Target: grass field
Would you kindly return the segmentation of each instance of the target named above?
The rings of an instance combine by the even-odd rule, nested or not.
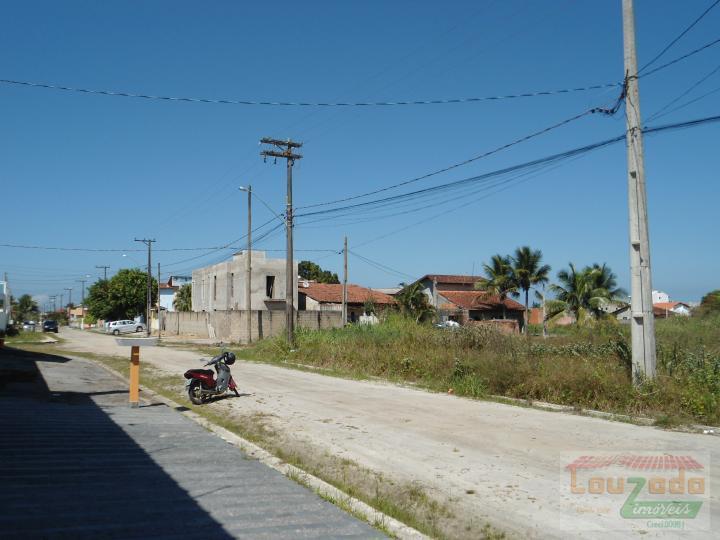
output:
[[[661,425],[689,423],[720,424],[720,317],[678,318],[657,321],[658,378],[636,386],[631,383],[630,368],[629,329],[612,321],[601,321],[590,327],[559,329],[549,338],[502,335],[489,328],[438,329],[428,325],[418,325],[399,316],[392,316],[377,326],[354,325],[343,329],[298,332],[296,348],[291,351],[283,338],[266,339],[243,351],[243,357],[270,362],[292,362],[323,368],[352,377],[379,377],[394,381],[413,383],[426,388],[476,398],[494,395],[545,401],[587,409],[596,409],[614,413],[651,416]]]

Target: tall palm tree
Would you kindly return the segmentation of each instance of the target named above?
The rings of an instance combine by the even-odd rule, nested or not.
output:
[[[541,265],[542,257],[542,250],[533,250],[528,246],[524,246],[516,249],[514,254],[511,258],[513,266],[513,271],[517,286],[520,290],[524,292],[525,300],[525,324],[522,332],[527,332],[527,328],[529,305],[529,291],[532,286],[549,282],[548,275],[551,269],[549,265]],[[519,292],[512,295],[518,296]]]
[[[510,257],[497,254],[491,258],[490,264],[483,263],[483,267],[486,280],[476,283],[475,287],[480,290],[486,291],[492,295],[498,296],[502,303],[502,307],[503,319],[506,319],[506,308],[505,304],[508,294],[514,295],[518,294],[518,286],[516,277],[514,274],[512,262]]]
[[[573,313],[579,323],[585,314],[598,314],[600,305],[604,302],[611,300],[623,290],[616,288],[615,276],[606,265],[600,265],[587,266],[579,271],[573,264],[569,262],[569,269],[563,269],[558,272],[557,276],[559,283],[551,285],[550,289],[556,296],[557,300],[552,311],[556,313],[564,309]],[[609,291],[606,287],[610,287]]]
[[[185,284],[177,291],[175,299],[173,300],[173,304],[176,310],[179,311],[188,312],[192,310],[192,288],[191,284]]]

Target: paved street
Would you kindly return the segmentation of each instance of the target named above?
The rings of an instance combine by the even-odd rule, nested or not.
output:
[[[90,361],[66,359],[55,352],[36,354],[0,348],[0,424],[3,433],[0,448],[0,538],[219,538],[287,539],[294,538],[369,538],[384,537],[377,531],[266,466],[245,456],[241,451],[163,404],[148,401],[136,410],[127,406],[127,385]]]
[[[435,496],[450,502],[454,510],[486,520],[521,537],[550,538],[627,538],[627,531],[607,529],[615,514],[607,515],[586,511],[569,492],[564,453],[607,451],[691,452],[711,456],[713,463],[720,459],[720,437],[676,432],[562,413],[556,413],[432,393],[376,382],[354,381],[256,363],[237,362],[232,370],[242,392],[252,394],[241,399],[225,400],[208,405],[219,412],[266,415],[272,429],[402,481],[418,483]],[[178,377],[191,366],[199,366],[199,353],[164,347],[146,349],[141,360]],[[63,329],[61,336],[67,340],[66,348],[106,354],[127,355],[127,350],[117,346],[111,336]],[[688,536],[688,530],[677,533],[649,530],[640,522],[633,524],[635,538],[661,537],[702,538],[709,536],[703,532]],[[710,468],[712,519],[720,520],[717,488],[720,484],[720,468]]]

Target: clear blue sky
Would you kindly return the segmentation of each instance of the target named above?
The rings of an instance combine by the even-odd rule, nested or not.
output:
[[[548,97],[447,105],[336,109],[259,107],[140,100],[0,85],[0,179],[4,224],[0,243],[129,250],[111,253],[36,251],[0,247],[0,272],[8,271],[15,294],[48,295],[74,286],[73,301],[79,299],[77,278],[99,275],[94,265],[109,264],[112,270],[145,263],[134,237],[156,237],[158,249],[222,245],[243,235],[246,227],[245,195],[236,188],[250,182],[259,195],[280,212],[284,203],[285,167],[262,162],[258,141],[263,135],[305,142],[295,173],[295,199],[298,206],[365,192],[411,178],[481,153],[594,106],[610,105],[618,92],[607,89]],[[411,100],[495,95],[593,85],[623,79],[620,0],[437,2],[399,1],[335,2],[41,2],[28,0],[5,5],[0,32],[0,78],[153,94],[259,100],[318,101]],[[357,253],[408,275],[475,272],[493,255],[525,244],[542,249],[554,273],[570,261],[580,265],[606,261],[628,289],[626,154],[622,143],[570,162],[479,202],[469,197],[437,208],[449,210],[444,216],[360,246],[437,212],[433,210],[352,224],[348,219],[297,226],[297,249],[341,249],[344,233]],[[695,300],[718,285],[718,125],[645,138],[654,286],[676,299]],[[624,111],[613,118],[594,115],[492,157],[416,184],[422,187],[471,176],[619,134],[624,130]],[[636,10],[640,65],[648,61],[712,2],[638,0]],[[719,45],[641,81],[642,112],[645,119],[720,63]],[[663,56],[666,61],[719,37],[720,6]],[[350,256],[350,281],[371,287],[391,286],[409,278],[387,273]],[[161,252],[158,259],[168,272],[188,274],[193,267],[220,260],[228,251],[210,253],[189,262],[177,262],[204,252]],[[657,121],[661,124],[720,113],[719,92]],[[340,254],[298,253],[338,273],[343,268]],[[280,231],[260,245],[283,258],[284,239]],[[720,86],[717,72],[679,103]],[[257,225],[272,216],[261,204],[255,204]]]

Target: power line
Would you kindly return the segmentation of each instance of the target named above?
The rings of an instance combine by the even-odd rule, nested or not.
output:
[[[654,118],[657,119],[667,116],[692,104],[720,91],[720,86],[691,100],[677,106],[664,113],[659,115]]]
[[[525,136],[481,154],[443,168],[396,184],[368,192],[352,196],[325,202],[297,207],[299,209],[314,208],[323,206],[327,206],[369,196],[387,191],[413,183],[444,173],[492,155],[506,149],[544,134],[594,113],[600,111],[600,109],[588,109],[588,110]]]
[[[683,55],[665,63],[641,75],[638,72],[638,77],[646,77],[664,69],[703,51],[720,43],[720,38],[718,38],[710,42]]]
[[[0,83],[4,84],[88,94],[95,94],[108,96],[183,102],[222,104],[257,106],[308,107],[364,107],[451,104],[458,104],[556,95],[588,91],[622,85],[618,82],[599,84],[581,87],[536,91],[512,94],[490,96],[424,100],[384,101],[350,102],[300,102],[278,101],[261,101],[184,97],[162,96],[121,91],[80,88],[36,82],[7,79],[0,79]]]
[[[664,48],[652,59],[648,62],[639,70],[638,74],[640,74],[659,59],[683,37],[696,25],[714,8],[720,3],[720,0],[717,0],[711,5],[698,17]]]
[[[680,94],[665,105],[648,118],[648,122],[658,118],[664,116],[662,113],[686,96],[720,70],[720,64],[712,70],[694,83]]]
[[[417,196],[442,190],[451,189],[513,172],[530,168],[547,163],[553,163],[577,156],[624,140],[627,135],[623,134],[607,139],[540,158],[479,175],[396,195],[349,205],[300,214],[296,217],[303,217],[336,213],[353,209],[370,207],[393,201],[398,201]],[[654,127],[646,128],[644,133],[653,133],[670,130],[681,129],[718,121],[720,116],[713,116],[695,120]]]

